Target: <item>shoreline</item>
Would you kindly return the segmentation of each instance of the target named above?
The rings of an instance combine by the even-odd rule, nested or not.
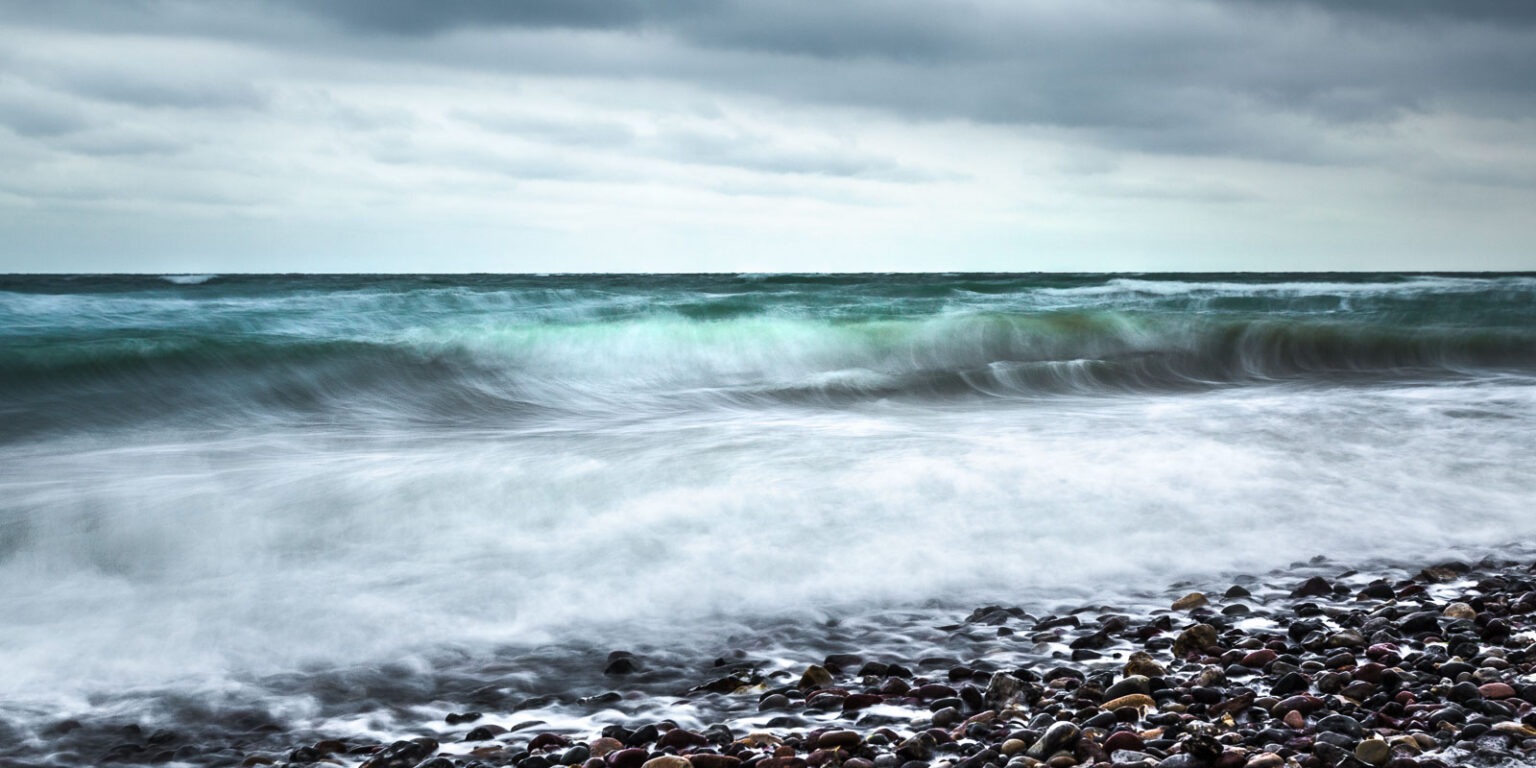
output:
[[[675,698],[656,696],[658,706],[704,699],[727,703],[725,721],[693,729],[665,719],[583,730],[557,726],[511,711],[456,712],[393,741],[327,738],[278,750],[192,754],[156,748],[150,735],[86,763],[233,765],[334,765],[386,768],[512,766],[519,768],[1018,768],[1083,766],[1209,768],[1501,765],[1536,763],[1536,580],[1531,563],[1488,558],[1477,563],[1434,563],[1410,575],[1388,568],[1362,573],[1315,561],[1207,592],[1192,592],[1140,616],[1093,605],[1041,616],[1005,606],[985,606],[937,630],[993,639],[999,649],[1025,643],[1041,651],[1035,664],[998,664],[985,651],[973,658],[875,658],[846,652],[786,670],[722,658]],[[583,700],[594,708],[623,697],[624,681],[645,668],[645,658],[615,650],[604,663],[614,691]]]

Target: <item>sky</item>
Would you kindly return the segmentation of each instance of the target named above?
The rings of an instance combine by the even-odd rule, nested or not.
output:
[[[1001,1],[474,0],[0,1],[0,272],[244,272],[1536,270],[1536,4],[1527,0],[1081,0]]]

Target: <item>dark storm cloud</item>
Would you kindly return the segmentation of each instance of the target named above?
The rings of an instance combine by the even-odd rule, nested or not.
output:
[[[1391,123],[1405,116],[1437,110],[1503,117],[1536,114],[1536,46],[1525,5],[1477,3],[1442,11],[1429,4],[1347,3],[1332,5],[1302,0],[1055,4],[788,2],[724,3],[709,6],[631,3],[544,5],[453,3],[443,6],[354,3],[305,5],[332,29],[356,37],[356,51],[379,57],[414,56],[443,65],[560,76],[655,79],[685,83],[723,93],[765,96],[793,104],[866,108],[920,121],[958,120],[1072,130],[1108,147],[1166,154],[1213,155],[1330,164],[1352,159],[1317,138],[1322,127]],[[586,32],[541,42],[536,33],[551,28]],[[494,34],[499,29],[516,35],[475,44],[462,36]],[[380,33],[417,36],[409,41],[378,40]]]
[[[491,26],[578,28],[583,29],[609,29],[635,26],[653,18],[662,18],[704,7],[703,1],[689,0],[642,2],[631,0],[438,0],[429,3],[416,0],[338,0],[316,3],[303,0],[277,0],[281,3],[352,29],[402,35],[429,35],[466,27],[481,28]]]
[[[445,68],[621,80],[648,78],[799,104],[873,109],[921,121],[957,120],[1072,130],[1108,147],[1166,154],[1252,156],[1258,159],[1332,163],[1347,159],[1315,137],[1320,126],[1389,123],[1408,115],[1437,110],[1514,118],[1536,114],[1536,2],[1440,2],[1424,0],[1268,0],[1030,3],[781,0],[772,3],[615,0],[445,1],[361,0],[198,3],[142,1],[110,5],[94,18],[81,9],[100,6],[63,1],[53,16],[33,3],[6,6],[32,22],[240,39],[317,56],[338,56],[390,65],[413,61]],[[158,81],[106,71],[63,85],[84,95],[157,106],[259,107],[263,95],[240,83],[177,82],[178,72]]]
[[[1243,0],[1262,5],[1306,5],[1333,13],[1376,16],[1384,19],[1438,21],[1450,19],[1494,23],[1536,24],[1536,4],[1522,0]]]

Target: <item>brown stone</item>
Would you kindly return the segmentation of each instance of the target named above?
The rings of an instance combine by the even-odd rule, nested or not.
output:
[[[1200,607],[1210,605],[1209,601],[1203,593],[1197,592],[1192,592],[1172,603],[1171,608],[1175,611],[1185,611]]]
[[[819,665],[810,665],[801,676],[798,687],[802,689],[813,689],[826,688],[834,682],[831,674],[826,668]]]
[[[1151,697],[1144,694],[1134,693],[1102,703],[1101,708],[1107,711],[1113,711],[1125,708],[1135,708],[1141,710],[1146,710],[1156,707],[1156,702]]]
[[[1471,620],[1476,618],[1477,614],[1475,610],[1469,605],[1463,602],[1454,602],[1447,606],[1443,613],[1444,616],[1455,619],[1466,619]]]
[[[592,741],[589,745],[589,750],[592,757],[604,757],[609,754],[624,748],[623,743],[616,739],[609,737],[602,737]]]
[[[642,766],[642,768],[691,768],[691,764],[687,758],[674,755],[664,755],[647,760]]]
[[[1125,676],[1139,675],[1147,677],[1160,677],[1166,675],[1166,669],[1160,664],[1156,662],[1150,654],[1144,651],[1135,651],[1129,657],[1123,671]]]
[[[689,755],[688,758],[693,768],[736,768],[742,762],[740,758],[726,755],[703,753]]]
[[[1203,652],[1205,648],[1216,645],[1217,641],[1217,632],[1213,626],[1201,623],[1192,626],[1182,632],[1176,639],[1172,649],[1175,656],[1181,658],[1188,656],[1194,653]]]

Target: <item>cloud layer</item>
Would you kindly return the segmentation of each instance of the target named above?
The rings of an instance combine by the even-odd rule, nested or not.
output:
[[[996,2],[621,2],[594,0],[462,1],[72,2],[0,4],[0,229],[0,271],[333,270],[395,271],[1020,269],[1536,269],[1536,60],[1536,10],[1527,2],[1313,2],[1305,0]]]

